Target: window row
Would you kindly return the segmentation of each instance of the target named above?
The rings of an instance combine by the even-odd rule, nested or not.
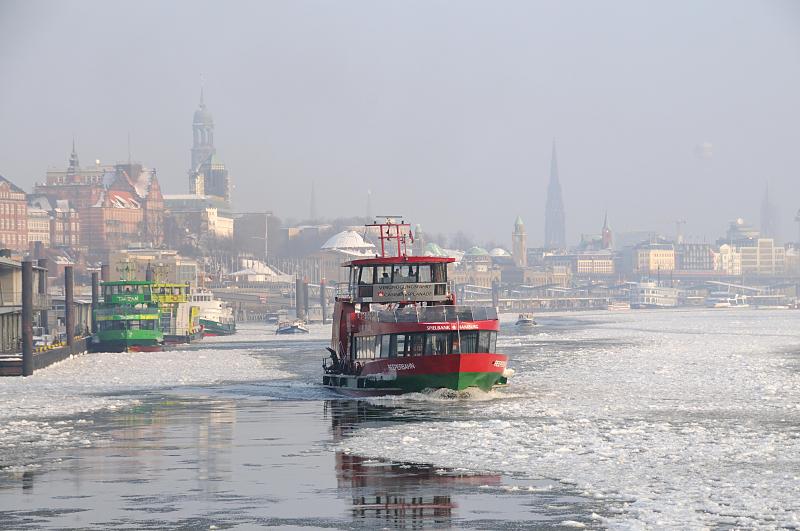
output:
[[[115,331],[138,330],[157,330],[158,321],[154,319],[146,319],[142,320],[118,320],[98,321],[98,331]]]
[[[138,294],[140,293],[148,295],[151,291],[149,285],[105,285],[103,288],[103,295],[128,294]]]
[[[352,269],[357,283],[362,285],[369,284],[412,283],[441,283],[446,282],[446,264],[401,264],[374,266],[365,266]]]
[[[462,331],[460,332],[441,332],[398,334],[391,334],[372,336],[355,337],[352,345],[354,358],[362,359],[406,357],[412,356],[477,353],[496,353],[497,331]]]

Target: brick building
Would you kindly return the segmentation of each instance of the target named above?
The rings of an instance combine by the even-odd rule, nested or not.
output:
[[[27,209],[26,192],[0,175],[0,246],[16,250],[25,250],[28,246]]]

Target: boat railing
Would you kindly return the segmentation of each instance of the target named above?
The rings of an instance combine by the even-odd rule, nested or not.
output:
[[[338,298],[346,298],[351,296],[351,290],[349,282],[339,282],[336,286],[336,291],[335,296]]]
[[[496,308],[489,306],[443,305],[436,306],[413,306],[392,310],[380,310],[359,314],[363,320],[384,323],[409,323],[475,321],[484,320],[498,320]]]

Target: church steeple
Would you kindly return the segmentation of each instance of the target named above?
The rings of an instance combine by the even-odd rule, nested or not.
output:
[[[69,165],[68,169],[67,174],[71,176],[77,175],[80,168],[79,161],[77,153],[76,148],[75,138],[73,136],[72,145],[72,149],[69,161]]]
[[[213,118],[205,103],[204,89],[201,84],[198,108],[194,113],[192,126],[193,134],[193,143],[191,151],[191,165],[189,170],[190,186],[190,193],[197,195],[204,195],[221,200],[226,208],[231,208],[232,186],[228,171],[223,162],[218,159],[214,143],[214,123]]]
[[[545,248],[552,249],[562,249],[566,247],[565,228],[565,217],[561,187],[559,179],[555,139],[553,141],[550,170],[550,176],[547,191],[547,196],[545,210]]]
[[[193,142],[190,173],[196,171],[200,165],[210,158],[215,152],[214,143],[214,124],[212,115],[208,110],[204,101],[204,90],[201,85],[200,94],[200,99],[198,107],[194,114],[193,121]]]
[[[601,236],[602,249],[607,249],[611,248],[613,241],[613,235],[608,223],[608,216],[606,211]]]

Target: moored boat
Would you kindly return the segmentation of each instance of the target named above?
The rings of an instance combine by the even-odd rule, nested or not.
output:
[[[381,253],[374,258],[355,259],[342,265],[348,269],[350,279],[337,288],[330,355],[323,363],[323,385],[345,394],[360,395],[393,394],[443,388],[457,391],[475,387],[485,391],[506,383],[508,357],[495,351],[499,322],[495,308],[457,305],[452,287],[447,280],[447,265],[455,260],[447,257],[407,256],[406,241],[412,239],[408,224],[388,220],[367,227],[377,229],[381,240]],[[386,248],[396,244],[396,253]]]
[[[160,326],[164,335],[164,343],[171,344],[189,343],[203,339],[203,329],[199,322],[199,308],[191,303],[191,287],[189,283],[159,283],[153,283],[151,291],[153,302],[157,303],[161,312]]]
[[[213,293],[209,290],[205,288],[197,288],[191,292],[191,305],[198,307],[199,319],[199,324],[202,328],[204,336],[225,336],[234,334],[236,331],[236,324],[232,309],[223,302],[215,298]]]
[[[276,330],[276,334],[306,334],[310,332],[303,321],[298,319],[293,321],[285,321],[279,322]]]
[[[94,350],[114,352],[127,351],[158,351],[162,349],[164,338],[160,325],[161,313],[157,303],[152,300],[151,294],[152,282],[146,281],[110,281],[101,283],[103,302],[95,312],[95,318],[97,322],[97,331],[92,340]]]
[[[537,324],[532,314],[528,313],[520,313],[515,324],[519,327],[526,328],[535,326]]]

